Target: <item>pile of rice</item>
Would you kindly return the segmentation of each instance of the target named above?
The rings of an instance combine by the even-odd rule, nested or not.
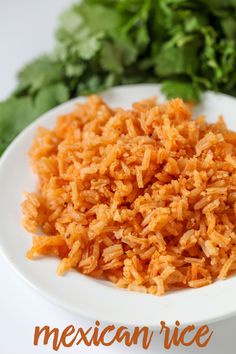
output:
[[[236,133],[227,130],[222,117],[214,124],[207,124],[203,115],[192,121],[190,109],[179,98],[158,106],[155,98],[134,103],[131,110],[110,108],[100,97],[90,96],[84,104],[77,104],[72,113],[59,117],[53,130],[39,128],[30,152],[33,167],[39,179],[38,193],[28,193],[23,204],[24,225],[27,230],[34,233],[33,245],[27,256],[31,259],[38,255],[54,255],[61,259],[57,270],[60,275],[73,268],[84,274],[113,281],[118,287],[159,295],[176,288],[195,288],[210,284],[215,278],[224,279],[236,269],[236,236],[235,227],[236,205]]]

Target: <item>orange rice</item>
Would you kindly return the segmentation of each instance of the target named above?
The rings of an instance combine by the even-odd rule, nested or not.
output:
[[[235,227],[236,205],[236,133],[228,131],[221,116],[216,124],[207,124],[203,116],[192,121],[190,109],[178,98],[159,106],[154,98],[135,103],[131,110],[111,108],[98,96],[90,96],[85,104],[78,103],[72,113],[59,117],[53,130],[39,128],[30,152],[30,157],[39,181],[37,193],[28,193],[23,204],[24,227],[35,234],[32,247],[27,256],[31,259],[38,255],[53,255],[61,259],[57,271],[60,275],[73,268],[84,274],[113,281],[118,287],[159,295],[176,288],[199,287],[209,284],[216,279],[224,279],[236,270],[236,236]]]

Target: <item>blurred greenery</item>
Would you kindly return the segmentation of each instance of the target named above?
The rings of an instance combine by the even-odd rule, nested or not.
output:
[[[224,92],[231,95],[236,95],[236,0],[83,0],[63,13],[60,18],[55,41],[55,49],[50,53],[35,60],[20,71],[17,87],[9,99],[0,103],[0,154],[25,126],[39,115],[53,107],[75,96],[93,93],[120,84],[146,82],[161,82],[164,93],[170,98],[178,96],[190,101],[199,101],[202,91],[207,89]]]

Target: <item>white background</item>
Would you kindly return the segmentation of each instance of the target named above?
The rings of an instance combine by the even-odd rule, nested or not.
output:
[[[0,0],[0,99],[5,99],[14,87],[16,82],[15,77],[16,72],[24,63],[40,54],[45,53],[53,47],[53,32],[55,28],[57,15],[71,3],[76,1],[68,0]],[[12,271],[4,259],[0,255],[0,354],[9,354],[52,353],[50,346],[33,347],[33,335],[35,326],[49,325],[53,327],[64,328],[70,324],[86,329],[94,325],[94,322],[73,315],[49,303],[30,288]],[[195,347],[187,348],[179,348],[168,351],[170,353],[190,353],[221,354],[236,354],[236,348],[235,331],[236,327],[236,317],[209,326],[214,332],[212,340],[206,349],[200,349]],[[60,349],[58,353],[108,353],[166,353],[160,340],[154,339],[149,350],[145,351],[139,346],[128,348],[117,344],[107,348],[103,347],[87,347],[83,346]]]

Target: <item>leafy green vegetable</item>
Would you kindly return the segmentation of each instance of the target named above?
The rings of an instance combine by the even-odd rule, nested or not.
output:
[[[163,92],[165,93],[168,98],[178,97],[182,97],[185,101],[190,101],[194,100],[195,101],[199,101],[200,97],[200,92],[199,88],[192,83],[190,82],[182,81],[178,80],[171,80],[167,81],[167,80],[163,83],[162,88]]]
[[[156,74],[160,77],[164,78],[179,74],[186,74],[190,76],[194,74],[197,70],[199,62],[197,55],[197,47],[194,41],[193,43],[189,43],[185,45],[179,46],[172,46],[168,45],[169,43],[161,48],[159,52],[156,57]]]
[[[19,99],[12,97],[5,101],[0,103],[0,154],[3,152],[7,145],[15,136],[17,134],[29,124],[32,120],[32,119],[36,118],[33,108],[32,101],[29,97],[24,97]]]
[[[199,101],[203,90],[221,91],[236,96],[236,0],[88,0],[82,0],[64,12],[60,18],[53,52],[38,58],[24,67],[18,75],[18,85],[10,98],[0,104],[0,154],[20,131],[35,118],[53,107],[73,97],[100,91],[115,85],[144,82],[161,82],[163,91],[169,98],[178,96],[190,101]]]
[[[0,102],[0,156],[7,146],[15,137],[19,133],[30,123],[36,118],[45,112],[59,104],[68,100],[69,96],[69,91],[67,87],[61,83],[53,85],[42,88],[34,99],[29,95],[21,97],[11,97],[5,101]]]
[[[64,77],[64,73],[63,68],[61,64],[50,59],[50,57],[44,56],[37,59],[28,65],[23,69],[19,72],[18,77],[20,85],[14,95],[21,95],[22,91],[27,90],[31,94],[33,94],[39,90],[55,82],[59,82],[63,81]]]
[[[41,89],[36,97],[35,102],[35,108],[34,106],[35,111],[38,116],[54,107],[60,103],[67,101],[69,98],[69,91],[67,87],[63,84],[62,83],[58,83],[53,85],[45,87],[46,88]]]

